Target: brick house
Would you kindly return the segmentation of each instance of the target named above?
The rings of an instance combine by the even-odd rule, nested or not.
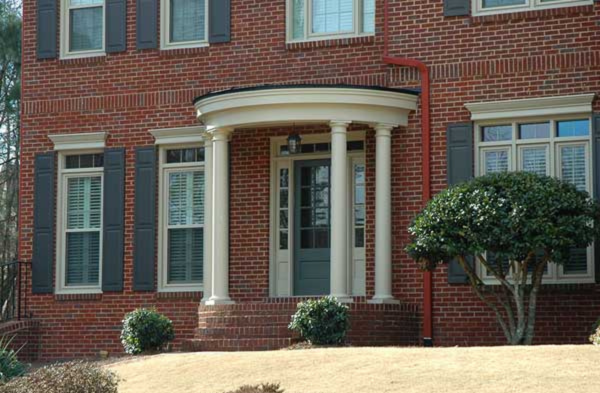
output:
[[[20,260],[32,261],[31,274],[20,289],[30,315],[36,323],[37,355],[45,359],[92,356],[103,350],[120,353],[119,332],[123,314],[137,307],[155,307],[175,321],[176,347],[200,350],[268,349],[289,345],[291,337],[285,326],[299,298],[330,294],[349,304],[352,317],[351,342],[358,345],[491,345],[505,343],[492,313],[474,296],[458,266],[450,265],[431,274],[419,271],[403,250],[408,240],[407,226],[426,200],[452,183],[492,171],[529,170],[564,178],[599,196],[600,102],[594,97],[600,90],[600,3],[586,0],[24,0],[20,230]],[[599,267],[592,248],[573,252],[572,262],[565,267],[549,266],[539,309],[536,343],[583,343],[600,311]]]

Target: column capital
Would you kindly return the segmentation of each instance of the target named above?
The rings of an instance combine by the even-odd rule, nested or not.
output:
[[[212,137],[212,141],[227,140],[229,140],[231,135],[233,132],[233,128],[226,127],[216,128],[217,127],[207,130],[207,134],[211,135]]]
[[[203,132],[202,135],[204,143],[204,147],[207,148],[212,148],[213,141],[212,138],[212,134],[208,132]]]
[[[332,129],[332,132],[346,131],[348,126],[351,124],[351,121],[333,120],[332,119],[329,124]]]
[[[373,125],[373,127],[376,132],[376,136],[390,136],[391,134],[392,129],[393,129],[398,126],[396,124],[384,123],[377,123]]]

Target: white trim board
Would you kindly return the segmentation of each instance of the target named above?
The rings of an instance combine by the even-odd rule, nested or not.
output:
[[[484,120],[491,120],[510,119],[527,117],[550,116],[576,114],[588,114],[592,112],[592,103],[595,97],[595,93],[577,95],[548,97],[499,101],[467,103],[464,105],[471,113],[471,120],[475,121]]]
[[[58,134],[47,136],[54,144],[54,150],[59,151],[81,150],[88,149],[105,149],[105,142],[107,134],[106,132],[96,132],[93,133]]]
[[[203,134],[205,131],[205,127],[201,126],[192,126],[190,127],[167,128],[163,129],[155,129],[148,131],[154,136],[156,145],[171,144],[181,144],[204,143],[204,138]]]

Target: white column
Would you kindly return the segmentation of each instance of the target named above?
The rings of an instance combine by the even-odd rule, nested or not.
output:
[[[212,247],[211,247],[213,263],[212,268],[212,294],[205,304],[207,305],[230,304],[234,303],[229,296],[229,149],[229,137],[232,130],[226,129],[216,129],[211,132],[213,139],[213,174],[212,179],[213,185],[212,190],[213,194],[212,199],[213,210],[212,215]]]
[[[391,205],[391,131],[394,126],[389,124],[378,124],[375,126],[376,134],[376,183],[375,246],[375,294],[373,298],[370,302],[375,303],[392,303],[397,302],[392,295],[392,257],[391,218],[392,214]]]
[[[205,132],[204,157],[205,182],[204,209],[204,251],[203,274],[203,295],[202,302],[205,303],[212,295],[212,266],[213,262],[212,255],[212,217],[213,207],[212,203],[213,197],[212,193],[213,185],[213,148],[212,135]]]
[[[331,258],[330,266],[331,272],[331,295],[335,297],[341,302],[352,302],[348,289],[348,200],[347,196],[348,188],[347,145],[347,128],[350,122],[340,121],[333,121],[330,123],[332,136],[331,153]]]

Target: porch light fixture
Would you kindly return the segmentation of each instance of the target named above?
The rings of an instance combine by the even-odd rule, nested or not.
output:
[[[302,137],[301,139],[300,135],[295,131],[295,125],[291,135],[290,136],[289,135],[287,140],[288,144],[288,150],[290,154],[296,154],[300,152],[301,143]]]

